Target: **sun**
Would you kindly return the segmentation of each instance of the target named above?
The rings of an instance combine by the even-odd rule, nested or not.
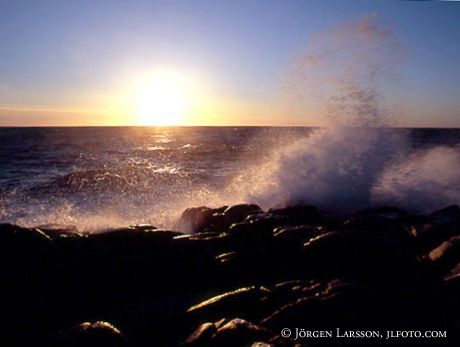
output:
[[[137,93],[137,98],[136,102],[138,122],[143,125],[155,125],[159,126],[176,125],[180,124],[186,116],[188,109],[188,101],[187,86],[183,78],[170,71],[157,71],[157,72],[145,78],[141,84]]]

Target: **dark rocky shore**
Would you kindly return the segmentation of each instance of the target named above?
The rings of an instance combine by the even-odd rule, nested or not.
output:
[[[51,225],[28,229],[8,224],[0,225],[0,246],[1,304],[0,346],[296,346],[460,346],[460,207],[451,206],[428,215],[413,215],[396,208],[380,208],[358,212],[353,216],[341,219],[329,217],[313,206],[299,206],[263,211],[256,205],[238,205],[219,209],[195,208],[185,210],[175,231],[157,229],[153,226],[141,225],[92,234],[80,233],[70,227]],[[357,331],[380,330],[384,338],[300,338],[294,341],[281,335],[282,328],[290,328],[294,339],[296,327],[310,331]],[[447,331],[447,337],[435,339],[412,338],[386,339],[386,331]],[[194,231],[190,235],[180,231]]]

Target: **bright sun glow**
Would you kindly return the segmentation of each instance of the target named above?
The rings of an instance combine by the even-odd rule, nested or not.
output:
[[[144,125],[175,125],[180,124],[188,111],[189,104],[187,88],[185,81],[174,73],[169,71],[161,71],[151,75],[144,79],[137,93],[137,115],[140,123]]]

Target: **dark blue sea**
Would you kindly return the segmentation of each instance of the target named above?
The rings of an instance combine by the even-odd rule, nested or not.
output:
[[[399,205],[404,208],[424,211],[460,202],[460,129],[338,129],[330,130],[296,127],[65,127],[59,128],[0,128],[0,221],[32,226],[54,223],[77,225],[80,229],[95,230],[107,227],[145,223],[163,226],[171,225],[184,208],[201,205],[216,206],[241,202],[255,202],[265,208],[288,203],[312,203],[330,211],[343,212],[351,207],[361,208],[377,204]]]

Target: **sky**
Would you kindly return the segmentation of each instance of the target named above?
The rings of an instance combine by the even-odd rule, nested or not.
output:
[[[345,23],[358,23],[367,16],[374,16],[378,25],[390,31],[403,58],[398,64],[396,76],[386,82],[379,92],[385,101],[382,108],[390,109],[397,126],[424,127],[460,127],[460,24],[460,2],[450,1],[332,0],[286,0],[178,1],[116,0],[84,1],[16,0],[1,2],[0,21],[0,126],[148,125],[321,125],[326,117],[324,104],[328,99],[319,97],[317,101],[295,99],[288,87],[304,56],[312,47],[321,33],[330,33]],[[337,58],[335,64],[342,64]]]

